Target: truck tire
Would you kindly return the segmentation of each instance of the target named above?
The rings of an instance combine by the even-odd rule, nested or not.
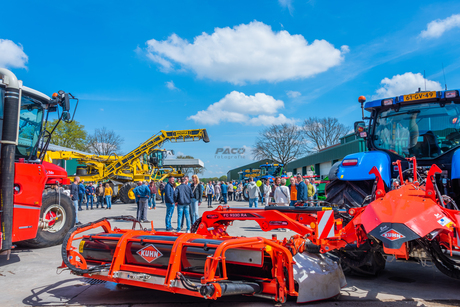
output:
[[[248,201],[249,200],[249,196],[248,185],[244,186],[242,195],[245,201]]]
[[[202,219],[200,216],[191,227],[191,228],[190,232],[192,233],[196,233],[196,231],[197,231],[200,224],[201,224]]]
[[[43,193],[41,210],[40,215],[40,222],[36,238],[22,242],[21,245],[37,248],[41,248],[61,244],[65,236],[70,229],[74,227],[76,210],[69,196],[68,196],[61,191],[60,193],[54,189],[45,189]],[[45,221],[57,217],[57,220],[45,224]]]
[[[326,185],[325,191],[326,193],[326,201],[332,204],[336,204],[340,208],[344,209],[348,209],[354,207],[361,207],[363,203],[365,198],[372,193],[373,184],[374,180],[360,181],[346,181],[335,179]]]
[[[127,204],[131,203],[135,203],[135,197],[133,192],[131,191],[138,185],[134,182],[127,182],[120,188],[119,193],[119,197],[122,202],[123,203]]]

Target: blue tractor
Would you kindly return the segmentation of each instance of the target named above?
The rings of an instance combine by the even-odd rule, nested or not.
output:
[[[341,161],[334,164],[329,174],[330,183],[326,187],[327,201],[346,209],[368,205],[373,193],[375,176],[369,173],[373,166],[377,167],[385,184],[385,188],[389,190],[403,180],[414,177],[414,171],[418,177],[424,178],[430,167],[435,164],[441,168],[442,173],[437,175],[435,179],[437,188],[448,206],[455,208],[460,199],[460,99],[458,90],[421,92],[420,88],[418,93],[365,102],[365,96],[358,98],[361,104],[363,120],[354,124],[356,135],[366,141],[367,152],[361,152],[348,155]],[[385,262],[377,257],[361,267],[363,273],[373,274],[381,270]],[[405,159],[414,156],[417,160],[417,169],[413,170],[413,164]],[[401,160],[401,166],[403,178],[399,178],[399,171],[396,160]],[[364,117],[364,110],[368,111],[371,115]]]

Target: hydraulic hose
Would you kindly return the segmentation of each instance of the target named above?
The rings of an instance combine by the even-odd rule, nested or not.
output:
[[[0,67],[0,78],[4,79],[6,86],[4,102],[3,126],[1,142],[1,151],[0,184],[1,188],[0,193],[1,214],[2,238],[2,250],[10,250],[12,247],[12,242],[14,199],[14,173],[15,151],[17,143],[19,116],[20,106],[19,108],[21,94],[18,81],[15,75],[10,71]]]

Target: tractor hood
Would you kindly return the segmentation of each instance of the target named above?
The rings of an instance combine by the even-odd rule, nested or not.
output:
[[[354,221],[355,226],[362,225],[367,233],[379,240],[383,242],[385,247],[390,248],[400,248],[402,243],[422,237],[437,229],[443,229],[451,232],[450,226],[453,221],[446,216],[439,205],[429,198],[425,198],[425,191],[411,184],[403,185],[400,189],[388,192],[384,197],[378,198],[373,202],[368,205]]]
[[[42,164],[45,170],[46,170],[47,180],[46,184],[53,185],[57,183],[61,185],[66,185],[70,184],[70,180],[68,179],[66,170],[63,168],[52,163],[47,162],[43,160]]]

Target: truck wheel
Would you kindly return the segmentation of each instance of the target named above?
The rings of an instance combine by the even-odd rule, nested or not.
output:
[[[247,185],[243,188],[243,192],[242,194],[245,201],[248,201],[249,199],[249,194],[248,187]]]
[[[200,216],[191,227],[191,228],[190,232],[192,233],[196,233],[196,231],[197,231],[200,224],[201,224],[202,219]]]
[[[43,193],[41,210],[40,215],[41,217],[36,238],[22,242],[21,245],[38,248],[46,247],[61,244],[66,234],[75,224],[75,215],[76,213],[75,208],[70,198],[61,191],[61,193],[53,189],[45,189]]]
[[[370,195],[372,192],[373,184],[374,180],[362,181],[344,181],[336,179],[326,185],[325,192],[326,190],[326,201],[332,204],[336,204],[340,208],[344,209],[348,209],[354,207],[361,207],[366,196]]]
[[[118,194],[121,201],[126,204],[131,203],[135,203],[135,196],[133,192],[133,189],[138,185],[134,182],[127,182],[121,187]]]

